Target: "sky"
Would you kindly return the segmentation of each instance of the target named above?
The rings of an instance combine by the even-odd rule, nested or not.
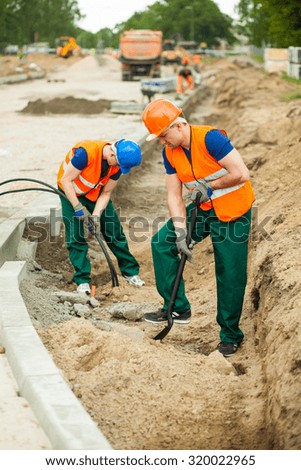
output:
[[[77,24],[78,26],[86,30],[94,33],[103,28],[113,28],[118,23],[125,21],[133,15],[137,10],[137,12],[145,10],[147,6],[154,4],[156,0],[77,0],[81,12],[87,16]],[[234,7],[240,0],[213,0],[222,12],[227,14],[232,17],[235,17],[234,11]],[[189,5],[191,1],[187,0],[187,5]]]

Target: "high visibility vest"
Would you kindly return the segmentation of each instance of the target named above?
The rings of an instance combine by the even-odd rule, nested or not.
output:
[[[170,163],[175,169],[178,177],[188,190],[192,190],[196,187],[198,182],[209,182],[221,177],[228,173],[226,169],[221,166],[209,153],[205,144],[205,135],[214,128],[208,126],[191,126],[191,146],[190,151],[192,165],[189,161],[182,147],[171,149],[167,146],[165,148],[167,158]],[[241,184],[226,188],[214,190],[212,195],[209,201],[200,205],[203,210],[208,210],[213,207],[218,218],[223,221],[229,221],[237,219],[248,211],[251,207],[255,199],[254,193],[250,181]],[[225,135],[225,131],[220,131]]]
[[[72,183],[77,196],[83,196],[83,195],[92,201],[96,201],[98,198],[101,190],[106,184],[111,176],[117,173],[121,167],[117,166],[109,166],[108,174],[104,177],[101,177],[102,163],[103,160],[102,155],[103,149],[105,145],[111,145],[103,141],[83,141],[78,143],[68,152],[59,169],[57,182],[59,187],[63,190],[61,183],[61,180],[68,165],[74,155],[75,149],[81,147],[86,150],[88,157],[88,164],[81,172],[77,178]]]

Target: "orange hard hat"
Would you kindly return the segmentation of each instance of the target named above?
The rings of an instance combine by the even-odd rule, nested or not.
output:
[[[188,65],[189,63],[189,58],[188,57],[184,57],[182,61],[183,65]]]
[[[171,101],[166,99],[158,99],[149,103],[146,107],[142,115],[142,119],[146,127],[150,133],[146,139],[148,142],[160,136],[177,118],[182,113],[182,109],[180,108]]]

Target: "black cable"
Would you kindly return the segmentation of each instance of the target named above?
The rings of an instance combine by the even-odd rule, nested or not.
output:
[[[42,188],[22,188],[24,189],[19,189],[11,190],[3,192],[0,193],[0,196],[5,195],[10,193],[14,193],[30,191],[34,191],[34,190],[38,191],[42,191],[58,195],[58,191],[56,191],[56,192],[50,189]],[[62,195],[63,197],[63,194],[59,194],[60,196]],[[68,198],[64,195],[64,196],[66,199]]]
[[[95,236],[99,244],[102,249],[105,256],[110,270],[112,281],[112,286],[114,287],[118,287],[119,285],[118,277],[113,263],[112,262],[111,258],[109,257],[108,253],[104,248],[103,242],[100,236],[95,234]]]
[[[37,183],[45,186],[51,189],[56,193],[59,195],[65,196],[66,197],[63,192],[59,190],[53,186],[49,184],[39,180],[30,178],[14,178],[12,179],[11,179],[0,182],[0,186],[1,186],[8,183],[19,181],[28,181]]]

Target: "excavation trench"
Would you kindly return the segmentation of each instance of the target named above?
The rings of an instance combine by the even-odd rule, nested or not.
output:
[[[96,298],[100,305],[85,305],[85,309],[76,309],[73,303],[56,292],[73,292],[72,272],[64,242],[64,233],[50,239],[49,232],[28,226],[24,235],[28,244],[38,240],[35,262],[28,262],[28,279],[21,284],[21,291],[33,323],[45,345],[73,391],[115,449],[299,449],[301,444],[300,395],[300,282],[297,269],[300,259],[300,222],[292,210],[293,188],[289,196],[284,188],[287,177],[300,167],[297,157],[299,114],[287,117],[293,106],[280,100],[280,87],[286,92],[286,84],[278,81],[277,77],[267,77],[258,69],[246,63],[219,61],[207,79],[207,91],[189,112],[191,123],[206,123],[225,129],[249,167],[257,198],[253,213],[253,227],[250,245],[249,279],[241,322],[245,340],[239,352],[227,360],[216,351],[219,330],[215,320],[216,300],[213,252],[209,239],[195,247],[195,264],[186,266],[184,275],[193,313],[192,322],[186,326],[175,325],[162,343],[152,340],[158,329],[141,320],[141,313],[160,306],[161,300],[156,291],[150,251],[150,237],[167,218],[166,193],[160,149],[156,144],[145,148],[143,166],[122,180],[113,198],[129,239],[130,248],[141,264],[141,276],[147,282],[144,288],[131,287],[119,276],[120,286],[112,288],[108,268],[97,244],[91,241],[92,283],[96,285]],[[287,163],[283,186],[279,185],[279,169]],[[271,127],[271,113],[275,119]],[[285,236],[286,250],[282,244]]]

